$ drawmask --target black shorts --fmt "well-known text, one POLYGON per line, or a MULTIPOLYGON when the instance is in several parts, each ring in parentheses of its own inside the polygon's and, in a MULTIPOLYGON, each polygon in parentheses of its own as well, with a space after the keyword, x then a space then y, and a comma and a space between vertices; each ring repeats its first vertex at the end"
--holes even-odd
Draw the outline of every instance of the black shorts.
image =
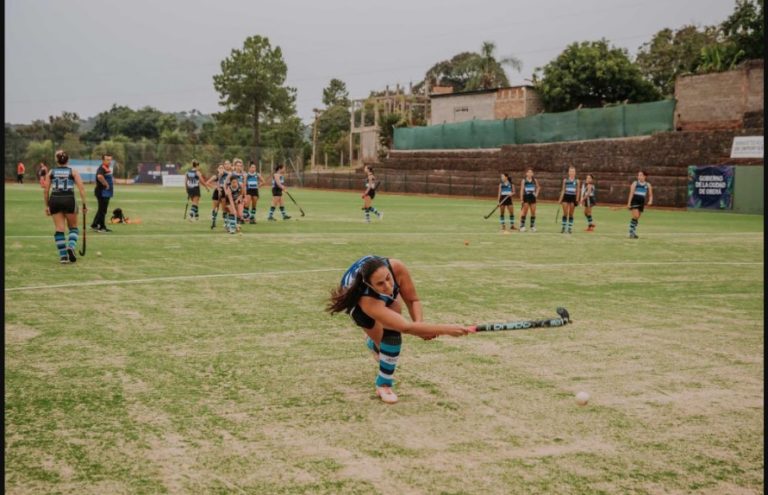
POLYGON ((644 210, 644 203, 638 203, 632 202, 630 205, 630 210, 635 209, 639 210, 642 213, 644 210))
POLYGON ((364 312, 360 307, 356 305, 349 314, 355 324, 364 329, 372 329, 375 325, 375 320, 364 312))
POLYGON ((594 198, 590 197, 587 197, 584 202, 585 206, 585 207, 590 208, 596 205, 597 204, 594 198))
POLYGON ((524 194, 523 199, 523 203, 534 204, 536 203, 536 196, 533 194, 524 194))
POLYGON ((258 199, 259 195, 259 189, 257 188, 253 189, 248 189, 247 188, 246 193, 248 196, 257 197, 258 199))
POLYGON ((283 192, 283 190, 279 187, 272 187, 272 196, 275 197, 281 197, 283 192))
POLYGON ((500 196, 498 200, 500 206, 512 206, 512 198, 511 194, 506 196, 500 196))
POLYGON ((577 203, 575 194, 564 194, 562 201, 562 203, 570 203, 574 205, 578 204, 577 203))
POLYGON ((192 198, 195 197, 200 197, 200 188, 199 186, 191 188, 187 188, 187 193, 188 197, 192 198))
POLYGON ((212 200, 215 201, 219 200, 219 189, 217 188, 215 188, 212 194, 212 200))
POLYGON ((374 199, 376 194, 376 192, 375 190, 371 190, 367 192, 367 196, 371 199, 374 199))
POLYGON ((77 207, 74 195, 63 195, 59 196, 55 195, 50 195, 48 204, 50 213, 53 214, 59 213, 72 214, 77 213, 77 207))

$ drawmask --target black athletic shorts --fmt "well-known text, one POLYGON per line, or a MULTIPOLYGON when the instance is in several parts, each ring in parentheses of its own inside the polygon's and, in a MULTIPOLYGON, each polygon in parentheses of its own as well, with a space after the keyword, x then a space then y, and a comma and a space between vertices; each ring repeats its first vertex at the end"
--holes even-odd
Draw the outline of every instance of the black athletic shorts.
POLYGON ((253 189, 248 189, 247 188, 246 193, 248 196, 257 197, 258 199, 259 195, 259 189, 257 188, 253 189))
POLYGON ((596 205, 596 201, 590 196, 588 196, 585 200, 584 205, 585 203, 585 207, 590 208, 596 205))
POLYGON ((512 206, 512 198, 511 194, 506 196, 500 196, 498 200, 500 206, 512 206), (503 198, 503 203, 502 201, 503 198))
POLYGON ((212 200, 215 201, 219 200, 219 189, 217 188, 215 188, 212 194, 212 200))
POLYGON ((536 196, 533 194, 524 194, 523 199, 523 203, 534 204, 536 203, 536 196))
POLYGON ((364 312, 360 307, 356 305, 350 312, 350 316, 356 324, 360 327, 364 329, 372 329, 375 325, 375 320, 364 312))
POLYGON ((369 199, 374 199, 376 194, 376 191, 374 190, 370 190, 369 192, 368 190, 367 196, 371 198, 369 199))
POLYGON ((578 204, 577 203, 575 194, 564 194, 563 198, 562 203, 570 203, 574 205, 578 204))
POLYGON ((51 214, 61 213, 70 214, 77 213, 77 207, 74 195, 50 195, 48 205, 51 214))
POLYGON ((188 197, 192 198, 193 197, 200 197, 200 188, 199 186, 191 188, 187 188, 187 193, 188 197))
POLYGON ((637 203, 633 201, 630 205, 630 209, 637 209, 642 213, 644 210, 644 202, 642 203, 637 203))
POLYGON ((272 188, 272 196, 275 197, 281 197, 283 192, 283 190, 279 187, 275 187, 277 186, 273 187, 272 188))

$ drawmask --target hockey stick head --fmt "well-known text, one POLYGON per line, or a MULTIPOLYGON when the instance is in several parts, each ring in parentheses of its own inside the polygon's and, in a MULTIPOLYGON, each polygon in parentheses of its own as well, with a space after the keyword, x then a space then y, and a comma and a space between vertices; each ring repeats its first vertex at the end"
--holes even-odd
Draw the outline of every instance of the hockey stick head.
POLYGON ((555 310, 561 318, 565 323, 569 323, 571 322, 569 314, 567 310, 563 307, 559 307, 555 310))

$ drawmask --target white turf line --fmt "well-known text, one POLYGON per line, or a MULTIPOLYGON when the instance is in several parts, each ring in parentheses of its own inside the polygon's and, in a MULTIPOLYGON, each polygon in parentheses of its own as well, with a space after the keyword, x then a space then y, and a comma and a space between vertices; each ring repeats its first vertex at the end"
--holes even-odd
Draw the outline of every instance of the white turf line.
MULTIPOLYGON (((238 273, 228 273, 146 278, 108 281, 104 280, 64 284, 32 286, 5 288, 4 292, 17 292, 35 290, 82 287, 148 283, 207 279, 211 278, 232 277, 238 278, 247 277, 332 272, 342 273, 348 268, 321 268, 319 269, 290 270, 238 273)), ((726 262, 692 261, 646 262, 628 262, 618 261, 616 262, 584 263, 547 263, 538 264, 519 262, 495 263, 491 264, 481 263, 447 263, 435 265, 426 265, 412 264, 411 268, 419 269, 436 268, 497 269, 501 267, 516 267, 526 269, 540 269, 582 266, 611 266, 615 265, 626 266, 698 265, 735 266, 742 266, 763 265, 763 262, 726 262)))
MULTIPOLYGON (((379 237, 396 236, 418 236, 423 237, 425 233, 417 232, 337 232, 307 233, 297 232, 293 233, 271 232, 242 232, 243 236, 293 237, 300 236, 312 237, 335 236, 375 236, 379 237)), ((719 233, 705 232, 693 232, 679 233, 671 232, 647 233, 643 236, 649 238, 671 236, 705 236, 709 238, 719 236, 727 237, 732 236, 749 236, 762 237, 764 232, 723 232, 719 233)), ((168 233, 146 234, 107 235, 91 233, 101 239, 113 239, 124 240, 128 238, 188 237, 209 236, 213 233, 209 232, 195 233, 168 233)), ((429 233, 430 236, 476 236, 481 235, 496 236, 499 231, 466 232, 441 232, 429 233)), ((6 235, 4 239, 50 239, 51 235, 6 235)), ((564 234, 557 232, 541 232, 531 233, 525 232, 517 234, 534 237, 545 236, 556 236, 566 238, 564 234)), ((584 235, 589 238, 604 237, 627 237, 627 233, 590 233, 584 235)))

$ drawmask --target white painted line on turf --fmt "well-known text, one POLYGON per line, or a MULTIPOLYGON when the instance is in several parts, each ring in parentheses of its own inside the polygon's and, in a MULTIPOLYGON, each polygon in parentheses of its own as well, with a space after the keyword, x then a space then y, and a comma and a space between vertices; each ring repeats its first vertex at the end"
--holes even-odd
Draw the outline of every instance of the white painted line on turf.
MULTIPOLYGON (((422 232, 322 232, 312 233, 296 232, 292 233, 280 232, 243 232, 243 236, 295 237, 300 236, 304 237, 339 236, 375 236, 379 237, 396 236, 418 236, 422 237, 426 234, 422 232)), ((667 233, 644 233, 645 238, 672 236, 705 236, 710 237, 721 236, 725 237, 736 236, 750 236, 761 237, 765 234, 761 232, 697 232, 677 233, 669 232, 667 233)), ((142 234, 110 235, 98 234, 98 239, 115 239, 124 240, 128 238, 196 237, 211 236, 211 232, 201 232, 197 233, 172 233, 142 234)), ((438 232, 428 233, 429 236, 473 236, 484 235, 497 237, 497 231, 482 231, 478 232, 438 232)), ((51 235, 6 235, 5 239, 35 239, 39 238, 50 239, 51 235)), ((584 238, 616 237, 626 238, 628 234, 622 233, 585 234, 584 238)), ((571 239, 558 232, 538 232, 530 234, 531 237, 552 236, 571 239)), ((218 236, 214 238, 230 239, 228 237, 218 236)), ((529 236, 529 234, 523 233, 519 235, 529 236)))
MULTIPOLYGON (((680 265, 693 266, 697 265, 718 266, 746 266, 763 265, 763 262, 674 261, 664 262, 629 262, 618 261, 614 262, 584 263, 545 263, 507 262, 497 263, 448 263, 427 265, 411 264, 412 269, 447 268, 483 269, 488 268, 496 269, 500 267, 514 267, 534 269, 558 268, 580 266, 657 266, 680 265)), ((106 280, 63 284, 6 288, 4 292, 17 292, 35 290, 96 286, 151 283, 158 282, 193 280, 227 277, 243 277, 298 274, 331 272, 336 271, 341 273, 347 268, 321 268, 317 269, 269 271, 265 272, 233 273, 210 274, 162 277, 107 281, 106 280)))

